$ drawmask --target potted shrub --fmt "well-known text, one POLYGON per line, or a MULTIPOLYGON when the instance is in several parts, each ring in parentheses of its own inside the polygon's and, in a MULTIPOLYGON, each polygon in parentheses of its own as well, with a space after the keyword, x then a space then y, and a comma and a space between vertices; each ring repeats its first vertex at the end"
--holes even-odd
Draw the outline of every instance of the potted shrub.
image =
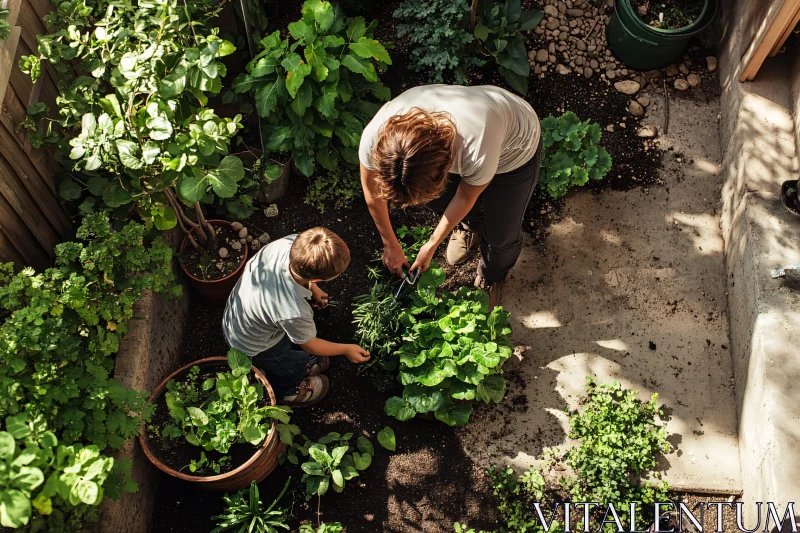
POLYGON ((661 68, 681 60, 691 38, 707 29, 714 19, 719 8, 719 0, 616 0, 614 13, 607 27, 607 41, 615 57, 631 67, 644 70, 661 68))
POLYGON ((229 154, 231 142, 242 127, 241 116, 223 118, 207 106, 209 97, 219 94, 227 68, 221 59, 237 50, 231 42, 219 38, 217 29, 205 29, 215 10, 195 3, 191 9, 177 0, 160 3, 126 5, 109 11, 102 5, 78 9, 67 1, 48 22, 58 31, 38 38, 48 45, 39 47, 40 55, 23 57, 19 65, 36 81, 44 61, 68 75, 60 86, 59 121, 48 119, 46 104, 31 106, 26 124, 32 144, 57 143, 70 176, 59 184, 60 195, 69 201, 84 198, 80 208, 83 213, 99 208, 112 211, 117 220, 135 216, 158 230, 169 230, 178 225, 184 233, 183 257, 198 256, 204 264, 226 263, 208 271, 208 276, 189 276, 204 294, 203 283, 219 282, 231 289, 230 279, 240 274, 248 253, 219 254, 219 240, 226 237, 227 222, 206 220, 202 204, 233 200, 246 171, 242 159, 229 154), (69 78, 72 66, 88 75, 69 78), (67 31, 65 21, 75 25, 67 31))
POLYGON ((289 408, 276 406, 276 398, 268 381, 243 353, 232 348, 227 357, 206 358, 182 367, 171 374, 156 388, 150 399, 155 408, 152 421, 140 434, 139 440, 146 456, 157 468, 174 477, 199 484, 204 488, 223 491, 235 491, 248 487, 253 480, 259 482, 272 472, 287 444, 291 444, 293 435, 299 434, 299 428, 289 424, 289 408))

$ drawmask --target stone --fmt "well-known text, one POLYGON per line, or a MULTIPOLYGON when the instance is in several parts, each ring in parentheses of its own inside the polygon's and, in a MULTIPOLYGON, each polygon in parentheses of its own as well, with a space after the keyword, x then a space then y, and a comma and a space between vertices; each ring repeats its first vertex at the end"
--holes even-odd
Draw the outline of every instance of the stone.
POLYGON ((644 138, 653 138, 658 135, 658 131, 655 125, 645 125, 637 130, 637 136, 644 138))
POLYGON ((674 83, 674 87, 678 90, 684 91, 688 89, 689 85, 688 81, 682 78, 677 78, 674 83))
POLYGON ((251 249, 255 251, 256 250, 260 249, 260 248, 262 245, 257 239, 255 240, 253 240, 250 244, 251 249))
POLYGON ((694 73, 690 73, 687 77, 687 81, 691 87, 695 87, 697 86, 701 83, 701 79, 698 75, 694 73))
POLYGON ((612 80, 616 78, 616 74, 614 70, 609 69, 609 70, 606 71, 606 77, 611 80, 612 80))
POLYGON ((578 56, 575 60, 575 64, 579 66, 585 66, 586 61, 584 57, 582 56, 578 56))
POLYGON ((545 5, 543 9, 545 15, 552 17, 558 17, 559 14, 558 10, 555 6, 551 5, 545 5))
MULTIPOLYGON (((247 237, 245 238, 240 238, 238 241, 239 243, 243 245, 247 244, 247 237)), ((247 236, 250 237, 250 235, 247 236)))
POLYGON ((706 63, 708 71, 712 72, 716 69, 718 65, 718 61, 716 57, 714 56, 707 56, 706 59, 706 63))
POLYGON ((576 46, 578 50, 585 51, 587 47, 586 43, 581 39, 578 39, 576 43, 576 46))
POLYGON ((567 8, 564 2, 558 2, 557 8, 559 13, 565 13, 567 9, 567 8))
POLYGON ((669 77, 673 77, 678 75, 679 74, 679 70, 677 66, 673 64, 670 64, 666 69, 666 75, 669 77))
POLYGON ((565 33, 561 33, 558 37, 559 40, 562 41, 566 41, 568 36, 569 35, 565 33))
POLYGON ((593 69, 597 69, 600 67, 599 62, 595 59, 591 59, 589 62, 589 66, 593 69))
POLYGON ((620 73, 622 76, 626 76, 630 73, 629 72, 627 68, 624 68, 620 69, 620 73))
POLYGON ((558 37, 563 33, 558 29, 556 29, 552 31, 553 38, 554 37, 558 37))
POLYGON ((557 72, 562 75, 567 75, 571 73, 571 70, 564 65, 563 64, 559 64, 556 69, 557 72))
POLYGON ((615 128, 613 124, 609 124, 606 128, 606 131, 610 132, 614 132, 615 130, 615 128))
POLYGON ((587 78, 591 78, 594 72, 592 68, 588 67, 585 67, 583 72, 585 77, 587 78))
POLYGON ((528 59, 531 61, 535 60, 536 52, 537 51, 531 50, 528 53, 528 59))
POLYGON ((261 244, 263 245, 267 244, 271 241, 271 237, 270 236, 267 232, 263 232, 256 240, 257 241, 261 244))
POLYGON ((246 227, 242 227, 239 231, 238 234, 239 238, 246 238, 248 231, 246 227))
POLYGON ((558 29, 562 32, 568 32, 570 29, 570 27, 565 25, 560 25, 558 29))
POLYGON ((548 51, 544 49, 539 49, 541 50, 536 51, 534 57, 536 61, 542 63, 547 62, 548 58, 548 51))
POLYGON ((634 116, 639 118, 644 116, 644 110, 643 106, 636 101, 631 101, 629 104, 629 112, 634 116))
POLYGON ((264 211, 264 215, 269 218, 278 216, 279 213, 278 208, 276 204, 271 204, 271 205, 265 208, 264 211))
POLYGON ((576 8, 572 8, 574 9, 567 9, 566 11, 567 15, 568 15, 572 17, 581 17, 584 15, 584 11, 582 9, 576 8))
POLYGON ((641 86, 638 82, 630 80, 624 80, 615 83, 614 86, 617 91, 627 95, 634 95, 640 90, 641 86))
POLYGON ((609 8, 613 9, 615 5, 615 0, 607 0, 607 4, 608 8, 609 8))
POLYGON ((556 18, 555 20, 551 20, 546 23, 546 29, 549 30, 554 30, 558 28, 560 24, 558 20, 556 18))
POLYGON ((242 244, 238 241, 235 241, 230 245, 233 250, 239 250, 242 248, 242 244))
POLYGON ((217 262, 216 265, 215 265, 218 270, 223 270, 224 268, 224 263, 220 261, 221 262, 217 262))
POLYGON ((650 105, 650 98, 646 97, 642 96, 644 97, 637 98, 637 102, 642 106, 646 108, 650 105))
POLYGON ((250 243, 251 242, 253 241, 253 237, 252 235, 248 235, 246 238, 246 242, 250 243))
POLYGON ((574 19, 573 19, 569 21, 569 27, 572 28, 577 27, 578 25, 578 21, 574 19))
POLYGON ((231 223, 231 229, 238 232, 240 230, 243 228, 243 224, 239 222, 235 222, 231 223))
POLYGON ((223 259, 227 257, 229 253, 228 249, 224 247, 223 247, 218 250, 218 254, 220 258, 224 258, 223 259))
POLYGON ((680 64, 679 69, 680 73, 684 75, 688 75, 689 71, 689 68, 685 62, 680 64))
POLYGON ((556 51, 556 47, 555 43, 550 42, 548 46, 548 52, 551 53, 555 53, 556 51))
POLYGON ((544 35, 545 31, 544 29, 540 27, 536 27, 534 31, 537 35, 544 35))
POLYGON ((555 55, 549 55, 549 62, 554 65, 557 59, 555 55))

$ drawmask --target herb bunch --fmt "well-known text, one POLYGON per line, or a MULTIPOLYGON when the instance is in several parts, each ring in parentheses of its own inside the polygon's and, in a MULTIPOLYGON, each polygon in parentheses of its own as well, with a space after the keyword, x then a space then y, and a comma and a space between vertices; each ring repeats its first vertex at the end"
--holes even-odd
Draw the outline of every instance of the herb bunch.
POLYGON ((291 479, 287 479, 283 489, 276 499, 265 509, 259 497, 259 490, 256 482, 252 481, 249 489, 243 489, 231 496, 225 495, 223 499, 225 503, 225 510, 223 514, 211 518, 218 523, 211 533, 221 533, 227 531, 235 531, 239 533, 278 533, 279 529, 288 531, 290 528, 287 523, 290 514, 287 509, 276 507, 288 489, 291 479))

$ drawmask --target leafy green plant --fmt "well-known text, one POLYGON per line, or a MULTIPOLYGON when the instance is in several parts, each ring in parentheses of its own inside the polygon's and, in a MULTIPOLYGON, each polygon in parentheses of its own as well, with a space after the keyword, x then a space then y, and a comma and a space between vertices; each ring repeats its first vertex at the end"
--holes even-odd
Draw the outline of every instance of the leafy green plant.
POLYGON ((252 481, 249 489, 240 490, 232 496, 224 495, 223 499, 225 503, 225 510, 223 514, 212 517, 217 523, 217 527, 213 529, 211 533, 221 533, 225 531, 234 531, 238 533, 278 533, 278 529, 289 530, 290 528, 286 523, 290 513, 284 508, 275 508, 288 489, 291 479, 287 479, 283 489, 277 498, 265 510, 259 496, 259 490, 256 482, 252 481))
POLYGON ((569 187, 585 185, 589 179, 601 180, 611 168, 612 160, 606 149, 599 145, 602 133, 599 125, 588 120, 582 122, 573 112, 566 112, 560 117, 547 117, 541 121, 543 144, 544 151, 541 165, 540 184, 552 198, 563 197, 567 192, 569 187))
POLYGON ((390 427, 387 426, 380 430, 377 436, 379 443, 386 449, 390 451, 396 451, 396 438, 394 430, 390 427))
POLYGON ((145 242, 145 226, 131 222, 119 231, 112 231, 107 216, 96 214, 86 217, 77 232, 78 241, 62 243, 55 247, 55 267, 38 274, 29 267, 14 275, 12 264, 3 265, 0 271, 0 310, 7 315, 0 331, 0 417, 25 411, 33 418, 41 417, 63 442, 88 442, 104 449, 107 445, 118 449, 126 439, 137 434, 143 418, 148 418, 151 411, 146 402, 147 393, 125 388, 111 377, 114 366, 113 356, 119 348, 119 341, 127 332, 127 322, 133 318, 133 306, 148 289, 174 296, 180 293, 180 286, 174 284, 171 249, 160 240, 145 242))
POLYGON ((346 530, 339 522, 330 524, 322 523, 316 528, 310 525, 305 524, 300 526, 299 533, 342 533, 346 530))
POLYGON ((105 494, 118 498, 123 490, 131 490, 136 486, 119 475, 129 471, 130 463, 126 461, 115 462, 115 458, 102 455, 98 446, 67 445, 59 444, 57 437, 38 418, 34 423, 25 413, 5 418, 5 430, 0 433, 0 525, 10 528, 28 526, 31 531, 60 531, 80 525, 85 518, 98 518, 97 508, 105 494))
MULTIPOLYGON (((173 422, 160 429, 161 438, 169 440, 182 438, 191 445, 226 455, 234 443, 248 443, 254 446, 260 445, 269 433, 273 419, 279 421, 276 427, 282 441, 290 446, 294 435, 299 434, 299 427, 289 424, 291 410, 284 406, 264 405, 264 387, 260 382, 250 379, 252 363, 249 357, 235 349, 230 349, 227 359, 230 372, 217 374, 200 382, 200 367, 192 367, 185 381, 179 382, 172 380, 168 383, 165 401, 173 422)), ((209 461, 202 455, 199 461, 194 461, 188 466, 192 473, 205 471, 207 467, 219 473, 219 463, 209 461)))
POLYGON ((441 83, 445 81, 445 76, 452 77, 456 84, 467 84, 466 69, 473 61, 467 52, 468 45, 474 41, 474 37, 468 30, 470 7, 467 0, 406 0, 394 11, 393 16, 401 21, 396 28, 399 36, 407 35, 412 47, 409 67, 416 72, 426 72, 430 83, 441 83))
POLYGON ((332 432, 316 442, 311 442, 304 436, 305 441, 303 445, 294 444, 289 451, 289 461, 297 464, 299 460, 296 453, 310 459, 300 465, 304 473, 301 480, 305 485, 306 496, 310 497, 314 495, 324 496, 330 487, 336 492, 342 492, 346 482, 358 476, 358 472, 364 470, 370 466, 374 453, 374 447, 366 437, 360 436, 357 440, 356 447, 351 447, 352 432, 342 435, 332 432))
POLYGON ((59 192, 66 200, 75 200, 88 192, 90 198, 84 209, 89 210, 100 201, 102 207, 112 209, 122 219, 133 209, 148 225, 164 231, 180 225, 194 247, 216 247, 216 235, 203 216, 201 203, 212 203, 217 198, 233 198, 244 175, 243 161, 228 154, 232 137, 242 128, 241 117, 221 118, 207 106, 209 96, 219 94, 227 68, 219 59, 236 51, 235 45, 218 37, 216 29, 201 31, 207 18, 217 12, 200 3, 171 0, 115 5, 103 0, 86 4, 60 0, 47 22, 57 31, 38 37, 38 54, 21 58, 20 66, 35 81, 41 73, 41 62, 48 62, 67 77, 60 85, 58 120, 47 118, 47 106, 37 103, 29 109, 29 118, 24 124, 35 147, 45 142, 58 143, 69 177, 60 183, 59 192), (72 67, 85 75, 71 77, 72 67))
POLYGON ((467 424, 473 407, 464 401, 478 400, 486 403, 502 401, 507 386, 501 372, 502 365, 511 355, 513 351, 509 336, 511 331, 508 321, 508 313, 498 306, 490 313, 488 309, 488 295, 482 291, 462 288, 455 293, 446 292, 437 297, 437 288, 445 279, 444 271, 433 263, 431 268, 421 275, 411 296, 412 303, 401 315, 401 322, 405 327, 403 344, 396 352, 399 362, 399 379, 404 388, 402 396, 389 398, 384 407, 386 413, 400 420, 407 420, 417 415, 433 412, 436 418, 452 426, 467 424))
POLYGON ((361 183, 356 171, 351 169, 341 166, 333 171, 327 170, 313 180, 309 182, 304 201, 324 213, 327 201, 333 200, 334 206, 338 209, 349 207, 354 200, 362 197, 361 183))
POLYGON ((0 40, 5 40, 9 37, 11 28, 7 20, 7 18, 10 13, 9 9, 0 9, 0 40))
POLYGON ((521 10, 521 0, 507 0, 503 3, 485 1, 478 3, 477 23, 474 29, 474 36, 482 46, 483 52, 489 56, 497 63, 499 72, 503 76, 510 86, 523 95, 527 94, 530 66, 526 44, 528 40, 522 32, 532 30, 542 21, 544 13, 537 9, 521 10))
MULTIPOLYGON (((307 177, 313 174, 317 164, 330 171, 335 171, 341 166, 358 166, 357 150, 363 126, 379 109, 378 101, 389 100, 390 90, 379 82, 378 69, 384 70, 392 63, 386 48, 372 37, 376 22, 367 26, 362 17, 347 19, 339 8, 327 1, 307 0, 303 6, 301 19, 288 25, 290 38, 282 39, 278 30, 260 41, 261 52, 247 65, 247 72, 234 79, 233 88, 237 93, 253 92, 258 114, 266 120, 262 121, 262 134, 266 150, 291 154, 298 169, 307 177)), ((281 169, 273 163, 267 163, 266 170, 267 179, 276 179, 281 169)))
MULTIPOLYGON (((587 377, 587 395, 581 402, 581 410, 570 414, 571 431, 569 437, 578 441, 580 445, 565 452, 567 464, 577 473, 574 479, 564 481, 574 500, 613 503, 618 510, 622 520, 631 521, 627 510, 629 502, 641 502, 644 509, 652 509, 653 502, 668 501, 668 483, 663 480, 657 484, 641 479, 656 469, 658 455, 671 451, 665 427, 657 424, 656 417, 662 413, 657 404, 658 394, 653 394, 649 402, 642 402, 638 397, 638 391, 623 388, 619 382, 597 385, 593 378, 587 377)), ((649 517, 642 515, 636 525, 638 529, 646 523, 649 517)))

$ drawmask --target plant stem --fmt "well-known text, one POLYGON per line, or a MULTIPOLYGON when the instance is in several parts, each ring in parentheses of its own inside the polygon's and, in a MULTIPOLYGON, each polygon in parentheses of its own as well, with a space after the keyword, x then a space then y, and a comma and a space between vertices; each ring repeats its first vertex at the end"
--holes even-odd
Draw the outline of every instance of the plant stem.
POLYGON ((196 231, 199 226, 189 219, 186 216, 170 188, 165 188, 164 192, 168 202, 177 215, 177 219, 182 230, 192 245, 196 249, 200 249, 200 246, 192 234, 190 229, 187 229, 187 225, 196 231))
POLYGON ((470 32, 474 32, 476 19, 476 14, 479 0, 472 0, 470 14, 470 32))
POLYGON ((321 526, 321 516, 320 509, 321 501, 321 497, 318 493, 318 497, 317 516, 317 520, 318 528, 322 527, 321 526))
POLYGON ((199 201, 195 203, 194 208, 201 231, 208 232, 210 236, 206 235, 210 243, 213 248, 217 248, 218 240, 217 242, 216 232, 204 216, 199 201))

